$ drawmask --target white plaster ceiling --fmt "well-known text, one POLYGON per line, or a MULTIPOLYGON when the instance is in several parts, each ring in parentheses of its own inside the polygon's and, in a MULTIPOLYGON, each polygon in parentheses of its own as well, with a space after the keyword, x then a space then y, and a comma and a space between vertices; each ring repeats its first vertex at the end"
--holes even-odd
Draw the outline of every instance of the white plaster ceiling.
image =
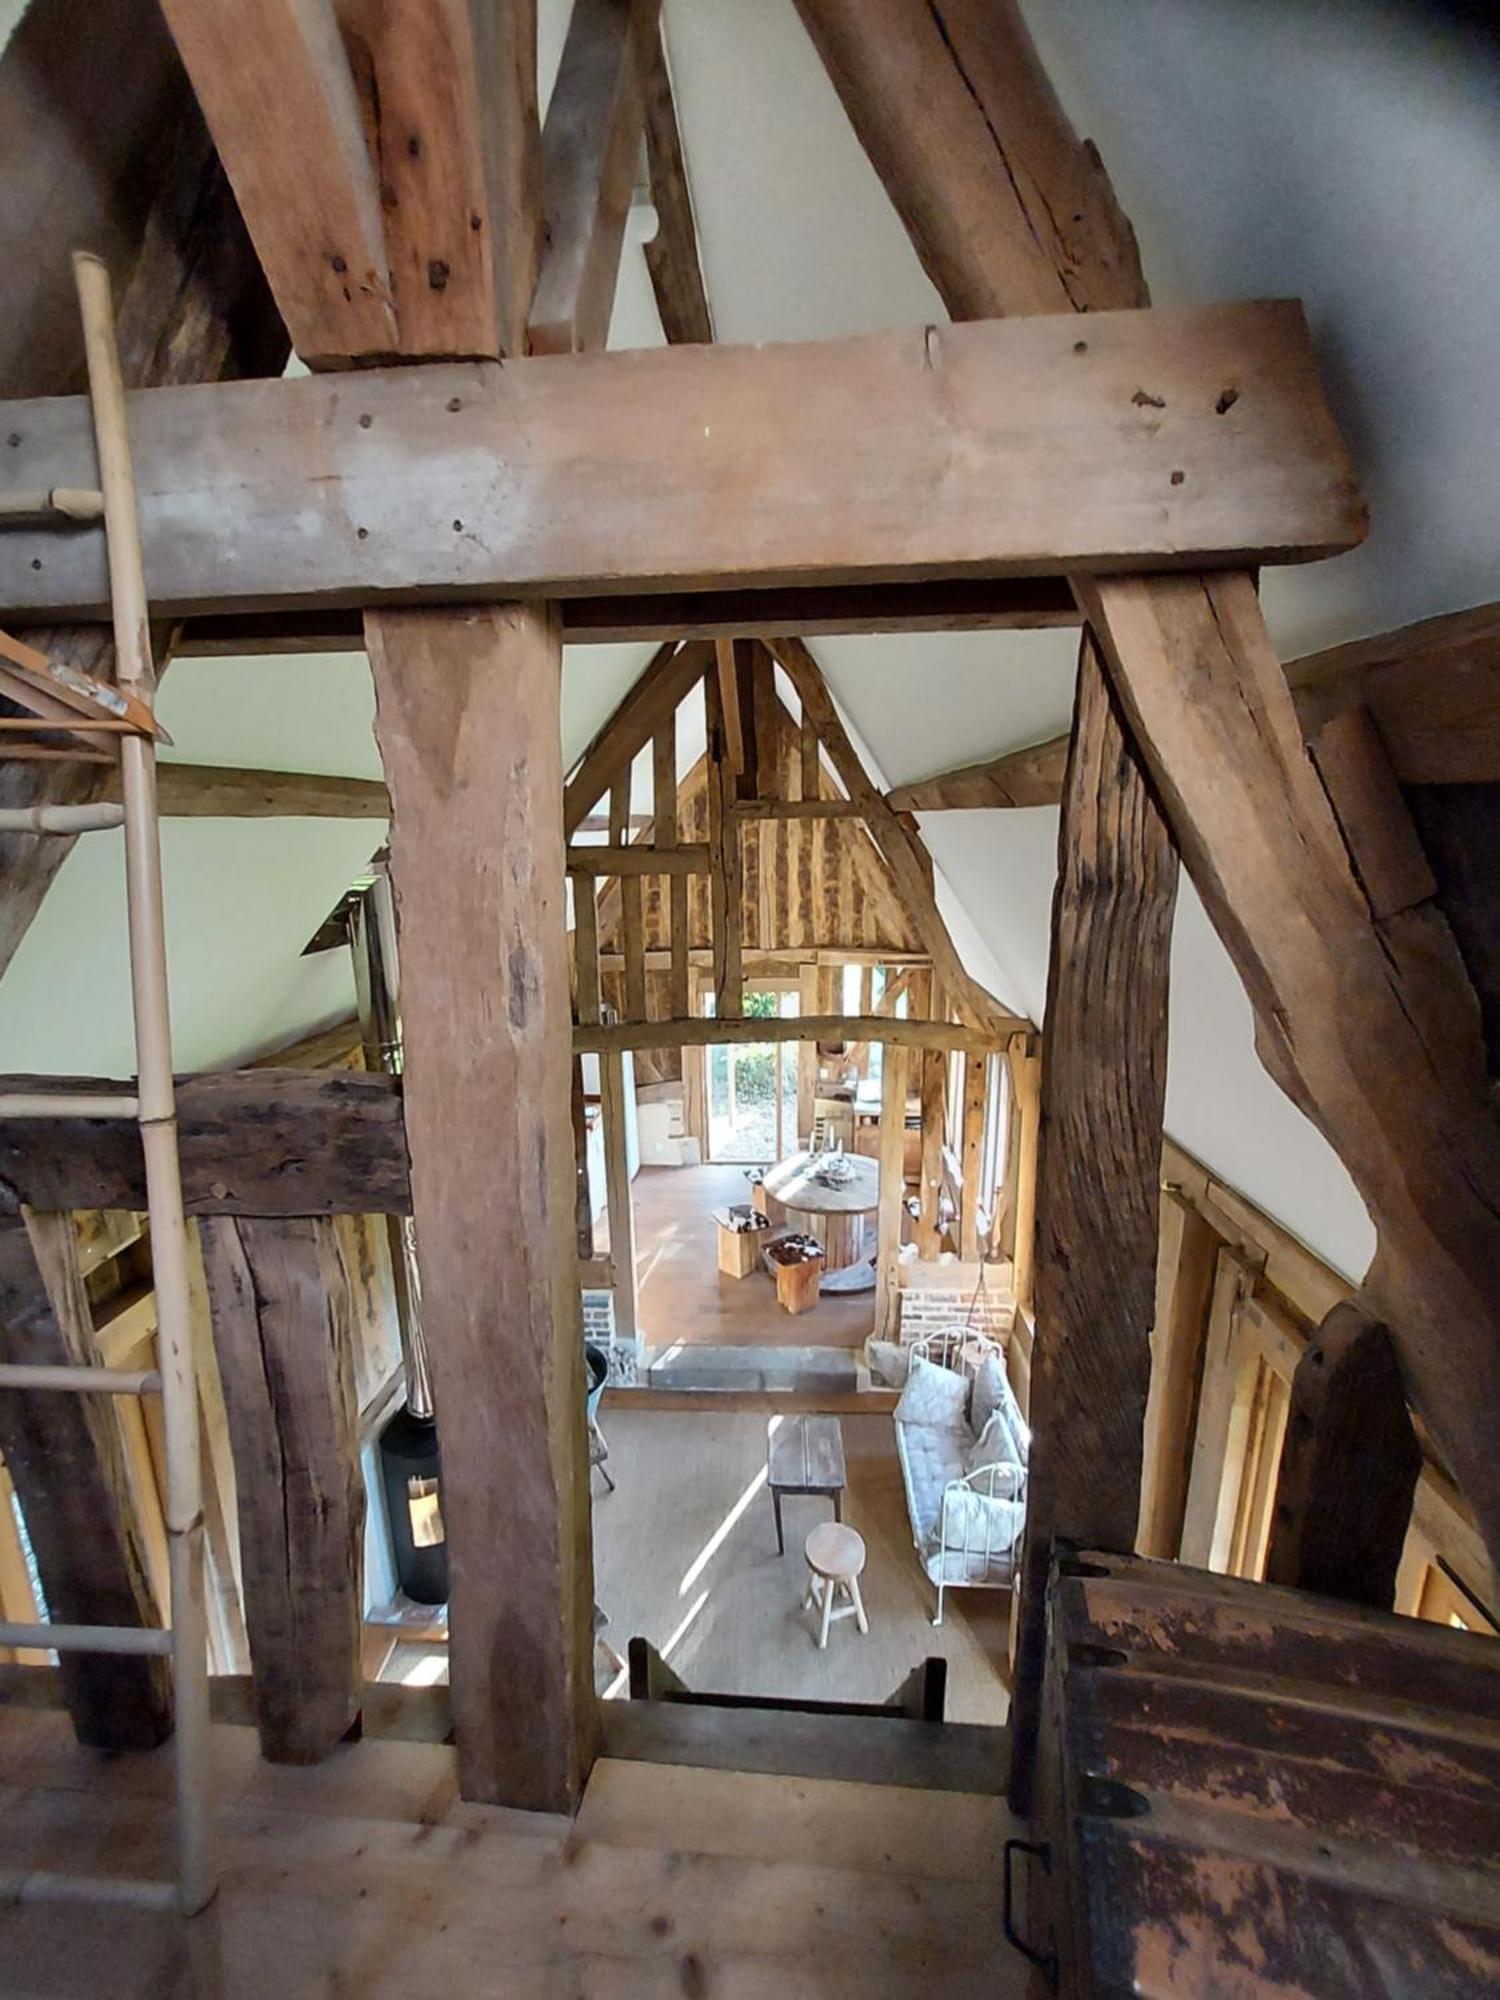
MULTIPOLYGON (((1304 298, 1332 401, 1353 447, 1373 509, 1370 543, 1353 557, 1266 576, 1266 611, 1284 655, 1500 595, 1493 533, 1500 511, 1500 385, 1491 358, 1500 294, 1500 56, 1456 8, 1286 0, 1029 0, 1026 11, 1071 116, 1098 143, 1137 231, 1156 297, 1163 302, 1289 294, 1304 298)), ((941 308, 787 0, 666 0, 665 23, 717 334, 726 342, 826 338, 943 317, 941 308)), ((351 1003, 341 964, 298 959, 301 944, 375 841, 371 822, 191 822, 167 830, 167 876, 180 1061, 228 1062, 336 1014, 351 1003)), ((1175 1135, 1350 1271, 1362 1269, 1372 1242, 1362 1208, 1331 1153, 1258 1069, 1242 990, 1189 890, 1175 936, 1168 1122, 1175 1135)), ((1073 640, 1047 633, 845 638, 817 644, 838 701, 882 779, 894 784, 1043 738, 1067 725, 1073 640)), ((163 688, 163 713, 184 759, 376 775, 369 678, 360 658, 177 663, 163 688)), ((108 835, 82 840, 0 989, 0 1043, 6 1068, 129 1068, 120 955, 103 942, 116 915, 108 835)), ((1056 812, 929 815, 924 823, 959 939, 978 974, 1040 1017, 1058 820, 1056 812)), ((643 647, 568 649, 564 679, 564 754, 574 758, 650 654, 643 647)), ((662 338, 637 240, 623 266, 610 344, 657 344, 662 338)), ((541 0, 543 98, 561 53, 568 0, 541 0)))

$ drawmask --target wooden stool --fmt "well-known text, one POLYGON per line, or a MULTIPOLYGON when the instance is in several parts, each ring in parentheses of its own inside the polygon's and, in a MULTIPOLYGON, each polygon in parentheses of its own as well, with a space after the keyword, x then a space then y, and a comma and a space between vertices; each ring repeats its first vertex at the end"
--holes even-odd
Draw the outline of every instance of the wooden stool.
POLYGON ((839 1523, 822 1523, 806 1536, 805 1555, 810 1577, 802 1608, 821 1608, 818 1647, 826 1651, 831 1621, 853 1615, 862 1634, 869 1630, 858 1581, 866 1560, 866 1545, 857 1530, 839 1523), (835 1598, 841 1590, 849 1602, 835 1610, 835 1598))

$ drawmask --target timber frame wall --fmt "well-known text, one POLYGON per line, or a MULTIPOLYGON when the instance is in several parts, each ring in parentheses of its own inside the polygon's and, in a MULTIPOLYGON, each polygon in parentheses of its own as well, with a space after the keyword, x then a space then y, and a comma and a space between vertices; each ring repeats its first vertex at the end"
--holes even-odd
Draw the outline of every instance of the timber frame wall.
MULTIPOLYGON (((576 0, 545 130, 537 110, 535 7, 456 0, 417 36, 407 7, 255 5, 216 0, 36 0, 0 61, 0 133, 41 133, 61 154, 45 243, 20 203, 0 213, 17 294, 0 343, 8 499, 96 483, 64 263, 75 239, 102 250, 118 293, 150 595, 158 617, 238 621, 241 649, 361 628, 373 669, 404 945, 405 1087, 374 1077, 188 1080, 184 1170, 202 1218, 220 1347, 343 1350, 325 1217, 376 1208, 415 1214, 450 1502, 453 1716, 463 1792, 528 1807, 574 1805, 597 1747, 578 1278, 575 1055, 690 1043, 681 894, 706 858, 718 1035, 739 1014, 746 941, 741 807, 757 807, 767 641, 827 762, 944 994, 926 1022, 868 1024, 907 1055, 887 1066, 892 1114, 914 1051, 1005 1044, 1016 1110, 1015 1278, 1038 1324, 1016 1707, 1015 1799, 1027 1803, 1039 1709, 1045 1574, 1056 1541, 1127 1551, 1140 1521, 1158 1244, 1168 953, 1180 855, 1252 998, 1266 1067, 1344 1159, 1379 1232, 1372 1272, 1318 1324, 1315 1361, 1373 1413, 1394 1470, 1370 1519, 1383 1532, 1420 1476, 1403 1388, 1493 1552, 1500 1551, 1500 1152, 1487 1071, 1484 934, 1436 896, 1418 824, 1451 853, 1472 818, 1404 799, 1390 749, 1364 707, 1319 734, 1316 760, 1255 595, 1258 565, 1337 554, 1363 535, 1363 503, 1294 303, 1156 309, 1100 159, 1068 126, 1013 0, 797 0, 798 12, 953 324, 821 346, 716 347, 654 0, 576 0), (865 776, 805 643, 820 630, 1084 622, 1063 799, 1045 1049, 969 981, 940 922, 914 824, 865 776), (651 863, 667 883, 669 1016, 651 1018, 638 894, 645 873, 611 804, 609 869, 620 888, 624 1019, 593 1019, 598 956, 567 941, 564 883, 599 879, 568 845, 618 769, 566 827, 559 698, 564 634, 659 638, 657 685, 697 665, 710 691, 711 772, 701 844, 661 814, 651 863), (603 354, 640 138, 664 226, 650 262, 668 348, 603 354), (279 380, 289 340, 312 376, 279 380)), ((49 628, 55 656, 107 674, 98 540, 20 527, 0 539, 0 614, 49 628)), ((1300 1581, 1329 1574, 1325 1496, 1350 1490, 1343 1407, 1298 1366, 1266 1565, 1300 1581)), ((35 1220, 0 1232, 27 1301, 4 1329, 14 1358, 67 1357, 87 1320, 62 1227, 35 1220)), ((149 1618, 144 1559, 121 1508, 106 1503, 50 1543, 45 1560, 113 1623, 149 1618)), ((131 1207, 129 1162, 75 1130, 72 1145, 113 1198, 69 1184, 57 1131, 7 1159, 7 1179, 30 1208, 131 1207)), ((74 1713, 139 1741, 166 1726, 165 1689, 109 1662, 74 1685, 74 1713)), ((0 837, 0 967, 23 934, 67 846, 0 837)), ((107 775, 34 749, 0 769, 0 797, 21 806, 91 799, 107 775)), ((75 1412, 51 1444, 108 1502, 125 1480, 108 1430, 75 1412)), ((1182 1529, 1258 1564, 1261 1503, 1210 1525, 1189 1471, 1182 1529)), ((1228 1418, 1265 1486, 1280 1403, 1267 1384, 1242 1409, 1230 1385, 1228 1418)), ((347 1418, 346 1369, 297 1376, 324 1445, 347 1418)), ((1368 1534, 1354 1588, 1395 1587, 1389 1535, 1368 1534)), ((1168 1366, 1152 1421, 1167 1440, 1191 1370, 1168 1366)), ((14 1477, 43 1420, 8 1398, 14 1477)), ((1157 1527, 1180 1503, 1157 1482, 1147 1497, 1157 1527)), ((826 817, 821 785, 781 795, 826 817)))

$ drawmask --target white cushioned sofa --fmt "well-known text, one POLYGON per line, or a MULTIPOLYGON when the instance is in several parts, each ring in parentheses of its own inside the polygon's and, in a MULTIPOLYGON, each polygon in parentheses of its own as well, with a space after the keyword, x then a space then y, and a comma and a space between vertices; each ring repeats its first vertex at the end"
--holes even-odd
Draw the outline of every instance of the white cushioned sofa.
POLYGON ((955 1329, 910 1344, 905 1385, 893 1418, 914 1544, 922 1567, 938 1593, 933 1625, 942 1624, 944 1591, 949 1588, 1013 1588, 1025 1511, 1026 1470, 1031 1436, 1006 1376, 1003 1347, 980 1336, 955 1329))

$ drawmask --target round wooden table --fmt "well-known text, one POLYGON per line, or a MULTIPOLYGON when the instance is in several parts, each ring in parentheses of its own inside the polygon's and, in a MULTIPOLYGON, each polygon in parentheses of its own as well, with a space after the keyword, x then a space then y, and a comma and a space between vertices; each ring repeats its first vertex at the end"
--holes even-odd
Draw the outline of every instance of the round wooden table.
POLYGON ((846 1268, 864 1260, 865 1218, 877 1211, 879 1199, 879 1169, 875 1161, 856 1155, 844 1155, 853 1169, 853 1177, 845 1186, 828 1186, 816 1177, 816 1169, 826 1156, 799 1151, 766 1171, 762 1184, 768 1200, 784 1209, 790 1227, 816 1238, 823 1245, 826 1270, 846 1268))

